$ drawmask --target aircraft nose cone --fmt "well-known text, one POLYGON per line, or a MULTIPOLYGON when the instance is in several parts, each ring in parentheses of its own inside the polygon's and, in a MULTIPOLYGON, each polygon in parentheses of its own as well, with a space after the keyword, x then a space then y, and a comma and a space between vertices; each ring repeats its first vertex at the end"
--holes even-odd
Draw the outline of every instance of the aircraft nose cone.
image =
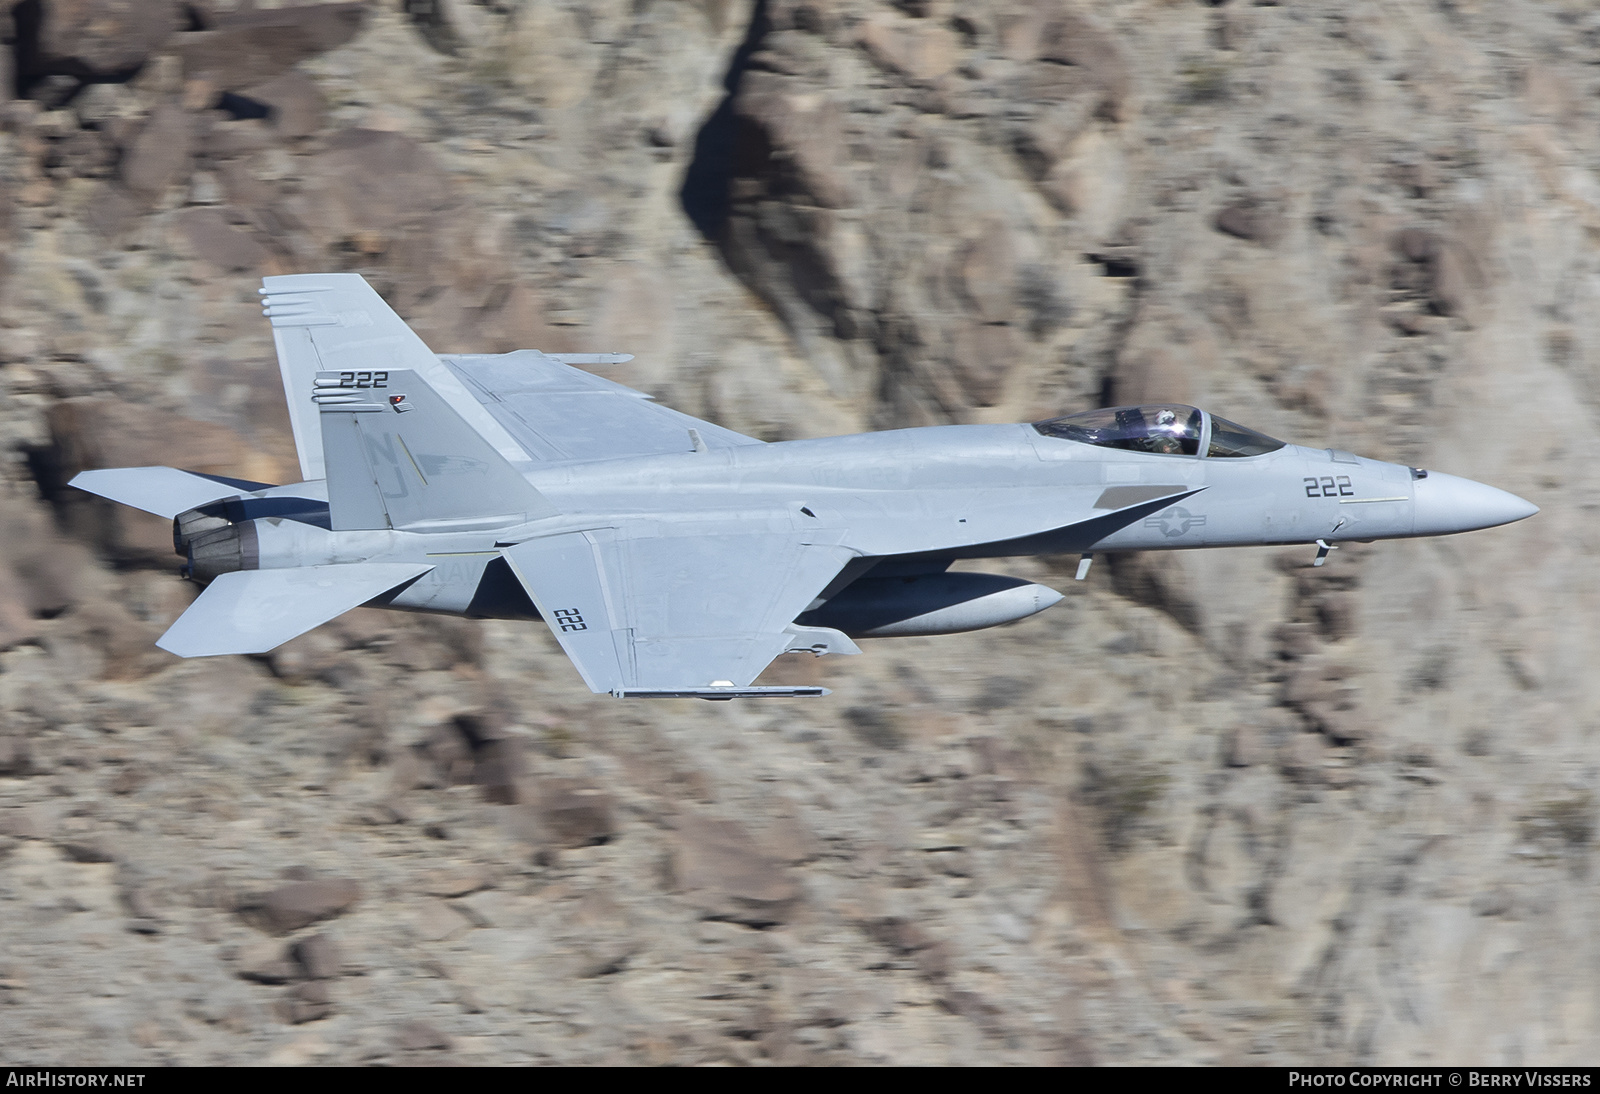
POLYGON ((1428 477, 1415 481, 1414 532, 1419 535, 1438 535, 1469 531, 1510 523, 1537 514, 1539 507, 1513 494, 1472 480, 1430 471, 1428 477))

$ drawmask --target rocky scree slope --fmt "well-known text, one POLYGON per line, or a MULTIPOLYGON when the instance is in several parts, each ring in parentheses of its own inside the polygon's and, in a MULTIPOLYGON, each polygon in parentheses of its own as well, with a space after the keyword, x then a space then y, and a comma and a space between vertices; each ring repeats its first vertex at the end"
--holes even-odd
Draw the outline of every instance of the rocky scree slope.
POLYGON ((0 1008, 5 1063, 466 1062, 1589 1062, 1600 1026, 1594 905, 1596 384, 1600 369, 1600 18, 1588 3, 1286 3, 605 2, 232 7, 203 3, 27 0, 2 20, 0 398, 0 1008), (538 627, 354 613, 265 657, 178 663, 150 644, 194 593, 173 577, 167 528, 65 490, 77 469, 155 463, 285 482, 295 462, 256 286, 263 273, 362 271, 439 351, 626 349, 639 357, 609 373, 691 412, 769 439, 956 421, 1008 421, 1139 399, 1187 399, 1281 436, 1462 473, 1524 494, 1545 509, 1535 521, 1457 539, 1346 548, 1316 571, 1303 550, 1121 558, 1072 586, 1069 559, 993 565, 1070 591, 1052 612, 1009 629, 871 645, 865 657, 775 665, 770 678, 827 682, 835 695, 812 703, 623 705, 592 698, 538 627))

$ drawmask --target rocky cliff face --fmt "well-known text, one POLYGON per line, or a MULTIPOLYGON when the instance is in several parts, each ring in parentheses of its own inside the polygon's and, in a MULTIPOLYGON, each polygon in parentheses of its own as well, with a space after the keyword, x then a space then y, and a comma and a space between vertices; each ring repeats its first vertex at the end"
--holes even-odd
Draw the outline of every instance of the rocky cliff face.
POLYGON ((0 433, 6 457, 0 520, 0 1058, 9 1063, 459 1062, 1590 1062, 1600 1027, 1594 855, 1600 712, 1593 541, 1600 498, 1600 17, 1590 3, 1066 3, 832 0, 347 4, 267 9, 145 0, 30 0, 9 9, 0 142, 0 433), (950 421, 1010 421, 1142 398, 1193 401, 1273 434, 1486 479, 1544 507, 1534 521, 1455 539, 1347 547, 1315 571, 1308 551, 1241 551, 1121 558, 1079 586, 1051 559, 987 566, 1059 585, 1069 598, 1046 615, 991 633, 870 644, 864 657, 775 665, 769 678, 825 680, 835 695, 809 703, 628 705, 592 698, 539 627, 354 613, 265 657, 179 663, 150 644, 193 594, 172 575, 166 528, 63 488, 79 468, 154 463, 288 482, 296 465, 256 286, 262 274, 335 269, 363 272, 438 350, 630 350, 637 359, 609 373, 692 413, 771 439, 950 421))

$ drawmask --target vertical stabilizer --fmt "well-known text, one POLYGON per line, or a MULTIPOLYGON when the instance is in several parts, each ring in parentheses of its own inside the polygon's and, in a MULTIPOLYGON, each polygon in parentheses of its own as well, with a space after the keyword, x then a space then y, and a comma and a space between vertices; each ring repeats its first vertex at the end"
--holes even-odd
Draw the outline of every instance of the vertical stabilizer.
POLYGON ((462 530, 513 525, 555 514, 556 510, 481 433, 472 427, 416 371, 379 369, 316 373, 307 405, 318 411, 332 529, 462 530))
POLYGON ((279 364, 304 480, 325 478, 322 432, 310 399, 316 373, 411 369, 428 382, 443 400, 506 461, 520 467, 528 462, 528 455, 428 347, 357 273, 272 276, 263 279, 263 310, 272 323, 279 364))

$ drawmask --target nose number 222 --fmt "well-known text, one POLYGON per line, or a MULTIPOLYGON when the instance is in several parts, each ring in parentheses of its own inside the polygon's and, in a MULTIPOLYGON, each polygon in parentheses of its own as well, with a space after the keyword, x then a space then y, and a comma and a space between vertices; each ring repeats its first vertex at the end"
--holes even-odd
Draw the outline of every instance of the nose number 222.
POLYGON ((1304 478, 1306 497, 1314 497, 1354 496, 1354 492, 1350 477, 1345 474, 1336 477, 1328 476, 1319 478, 1313 477, 1304 478))

